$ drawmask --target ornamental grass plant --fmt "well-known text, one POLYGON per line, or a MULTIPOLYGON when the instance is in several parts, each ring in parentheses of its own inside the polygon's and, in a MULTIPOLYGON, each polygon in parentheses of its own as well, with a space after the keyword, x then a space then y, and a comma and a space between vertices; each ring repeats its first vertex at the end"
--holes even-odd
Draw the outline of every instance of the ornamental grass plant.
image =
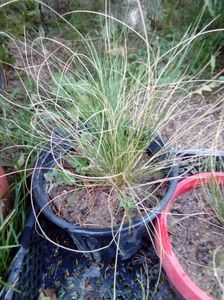
MULTIPOLYGON (((1 122, 12 124, 18 141, 22 135, 27 149, 31 149, 24 170, 27 174, 35 169, 35 165, 31 167, 30 157, 37 156, 44 149, 50 151, 55 159, 54 167, 45 173, 48 194, 55 191, 47 205, 51 205, 57 215, 63 219, 65 204, 71 210, 77 198, 71 196, 67 202, 59 202, 62 194, 60 187, 70 195, 70 191, 79 196, 83 191, 90 194, 97 189, 107 194, 104 202, 110 213, 109 227, 121 226, 125 223, 133 224, 133 217, 148 214, 158 207, 162 196, 158 194, 158 190, 166 190, 170 180, 170 171, 173 165, 179 163, 180 157, 169 150, 174 146, 178 146, 191 132, 198 125, 223 103, 222 97, 218 97, 204 110, 199 110, 188 120, 183 121, 181 127, 174 131, 165 141, 165 146, 158 136, 162 134, 170 122, 180 118, 187 111, 192 95, 200 90, 201 94, 214 81, 218 86, 222 83, 222 79, 206 80, 201 79, 202 68, 193 77, 188 75, 188 70, 197 61, 187 61, 188 54, 198 39, 223 30, 221 29, 209 29, 209 24, 201 30, 188 30, 178 43, 162 54, 159 43, 147 32, 140 1, 137 1, 142 23, 140 32, 110 15, 107 10, 103 13, 92 11, 75 10, 62 16, 54 12, 70 31, 75 33, 76 39, 68 41, 60 37, 46 37, 43 28, 39 26, 39 36, 31 41, 24 29, 24 39, 20 40, 6 33, 1 32, 10 42, 16 50, 16 63, 11 66, 17 75, 24 100, 15 102, 15 97, 6 90, 0 101, 5 113, 1 117, 1 122), (83 15, 87 18, 93 15, 100 18, 96 36, 84 35, 68 21, 68 15, 83 15), (132 56, 133 44, 140 45, 144 50, 144 57, 132 56), (117 210, 123 214, 120 221, 115 220, 117 210), (157 140, 156 151, 148 149, 157 140), (21 117, 16 119, 17 111, 21 117)), ((93 222, 89 225, 75 220, 75 224, 86 227, 96 226, 100 228, 101 223, 93 222)), ((198 141, 207 141, 208 135, 200 135, 198 141)), ((147 223, 145 225, 151 238, 151 232, 147 223)), ((49 239, 46 231, 42 230, 42 234, 49 239)), ((92 209, 91 204, 87 209, 88 214, 92 209)), ((49 9, 45 3, 37 1, 49 9)), ((195 162, 190 157, 189 161, 195 162)))
MULTIPOLYGON (((55 186, 62 184, 70 185, 75 184, 78 189, 94 186, 109 187, 119 206, 123 208, 128 217, 133 210, 148 212, 158 205, 159 199, 154 192, 166 181, 167 170, 172 166, 174 159, 169 152, 169 146, 175 141, 176 145, 191 129, 208 115, 222 100, 218 98, 208 110, 195 118, 190 124, 186 124, 167 141, 166 146, 146 157, 145 155, 149 146, 163 130, 171 119, 182 115, 185 105, 200 81, 196 78, 189 78, 185 59, 196 39, 220 30, 205 30, 188 32, 178 44, 161 56, 159 47, 152 49, 141 6, 138 1, 139 12, 142 19, 142 29, 140 33, 121 21, 105 13, 90 11, 74 11, 61 16, 54 12, 80 38, 71 43, 62 39, 45 37, 43 32, 31 42, 25 34, 23 42, 7 35, 18 51, 18 63, 14 67, 19 77, 28 102, 16 103, 8 95, 4 95, 1 101, 29 115, 31 131, 24 133, 31 145, 38 151, 49 143, 54 152, 59 139, 55 136, 60 136, 72 151, 67 151, 62 159, 55 159, 55 166, 52 171, 45 174, 45 179, 55 186), (91 14, 98 16, 102 25, 97 38, 82 35, 66 18, 70 14, 76 15, 85 14, 87 18, 91 14), (148 55, 143 59, 133 59, 130 55, 133 39, 137 39, 148 55), (143 206, 150 192, 152 199, 149 207, 143 206), (141 193, 142 187, 145 194, 141 193)), ((23 126, 20 120, 10 120, 23 132, 23 126)))
MULTIPOLYGON (((146 152, 148 148, 166 128, 171 121, 181 117, 187 110, 192 94, 206 92, 214 82, 218 87, 222 83, 222 79, 206 80, 201 79, 202 68, 193 76, 189 76, 189 68, 196 63, 197 57, 188 61, 188 54, 198 40, 221 31, 223 29, 209 29, 209 24, 202 29, 189 29, 178 43, 162 54, 159 42, 152 42, 152 37, 147 31, 143 12, 139 1, 137 1, 142 24, 141 30, 137 31, 122 21, 111 16, 106 8, 105 13, 91 11, 76 10, 62 16, 54 12, 70 31, 75 33, 76 39, 68 41, 60 37, 48 37, 40 25, 38 37, 32 40, 24 29, 23 41, 5 32, 0 33, 12 43, 16 53, 16 63, 11 66, 17 75, 19 86, 23 93, 15 93, 19 101, 15 101, 15 94, 6 91, 0 99, 3 111, 1 121, 13 127, 12 135, 17 141, 22 140, 27 149, 32 149, 28 156, 28 160, 48 146, 55 157, 55 166, 45 174, 45 179, 48 183, 48 191, 63 186, 71 186, 75 194, 81 191, 91 191, 99 188, 108 194, 105 201, 111 215, 110 228, 116 224, 111 205, 122 212, 121 226, 125 223, 132 224, 132 216, 148 214, 158 206, 162 197, 158 195, 158 189, 167 189, 171 167, 179 161, 179 157, 170 152, 171 147, 180 145, 190 132, 223 103, 222 97, 217 97, 207 108, 192 116, 189 120, 185 120, 165 141, 165 146, 159 138, 157 151, 146 152), (92 15, 99 18, 96 36, 84 35, 68 21, 68 15, 83 15, 87 18, 92 15), (133 51, 140 45, 146 55, 141 57, 133 56, 133 51)), ((28 175, 33 169, 28 161, 24 168, 28 175)), ((205 142, 209 137, 201 134, 197 139, 205 142)), ((58 217, 63 208, 60 204, 55 210, 58 217)), ((50 10, 44 2, 36 1, 50 10)), ((55 196, 48 202, 54 205, 55 196)), ((74 204, 76 198, 72 198, 69 204, 74 204)), ((149 224, 145 224, 150 235, 149 224)))

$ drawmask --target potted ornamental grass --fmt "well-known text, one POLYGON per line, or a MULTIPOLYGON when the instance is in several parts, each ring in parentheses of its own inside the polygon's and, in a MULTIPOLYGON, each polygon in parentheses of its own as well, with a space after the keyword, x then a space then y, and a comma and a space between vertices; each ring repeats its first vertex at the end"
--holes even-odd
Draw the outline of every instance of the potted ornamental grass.
MULTIPOLYGON (((169 200, 177 182, 178 168, 174 166, 169 154, 165 154, 163 141, 158 135, 159 129, 172 113, 169 102, 163 104, 159 99, 161 91, 151 84, 153 71, 139 62, 129 63, 126 42, 119 34, 117 38, 106 36, 104 48, 100 49, 85 39, 87 46, 83 53, 66 49, 65 45, 54 41, 57 49, 51 54, 38 71, 38 89, 40 93, 40 99, 34 99, 33 107, 35 108, 32 125, 35 129, 48 143, 43 152, 40 153, 35 165, 32 180, 32 189, 34 198, 45 215, 56 224, 69 232, 78 249, 99 259, 99 249, 108 257, 115 255, 109 246, 117 244, 122 258, 128 258, 136 252, 146 234, 150 234, 149 224, 169 200), (65 48, 63 61, 59 58, 63 47, 65 48)), ((165 96, 172 97, 168 92, 164 90, 165 96)))
MULTIPOLYGON (((68 231, 79 250, 100 260, 98 250, 102 249, 106 257, 115 257, 113 247, 117 245, 122 258, 128 258, 136 252, 146 234, 150 235, 149 224, 169 200, 177 182, 178 172, 169 155, 165 153, 163 141, 158 135, 160 128, 173 112, 169 101, 161 100, 167 96, 171 100, 173 91, 167 91, 165 87, 158 88, 153 74, 155 70, 149 68, 149 62, 130 62, 124 32, 106 34, 101 50, 89 40, 84 40, 84 54, 67 48, 61 42, 53 41, 56 45, 56 49, 38 71, 38 89, 46 95, 34 103, 35 111, 33 127, 49 140, 48 149, 40 154, 35 166, 32 181, 33 196, 46 216, 52 221, 68 231), (63 61, 59 59, 63 47, 64 53, 63 61), (50 70, 46 74, 46 67, 50 70)), ((111 24, 106 25, 106 32, 111 30, 111 24)))
MULTIPOLYGON (((160 135, 169 121, 182 114, 183 108, 197 81, 186 76, 188 65, 184 65, 186 55, 195 39, 203 35, 204 31, 185 35, 180 43, 161 55, 159 47, 152 49, 144 20, 144 15, 139 1, 137 1, 142 23, 142 33, 138 32, 127 24, 107 14, 84 11, 74 11, 73 14, 94 14, 100 16, 102 23, 101 30, 95 38, 84 36, 63 16, 58 16, 76 35, 76 40, 68 42, 60 38, 45 37, 43 33, 30 44, 26 38, 22 46, 25 51, 19 51, 19 62, 14 67, 18 73, 26 92, 29 103, 19 107, 31 115, 30 124, 31 131, 28 135, 33 146, 33 151, 37 151, 37 158, 34 164, 31 183, 31 195, 39 210, 36 219, 42 234, 50 240, 47 231, 42 228, 38 218, 42 212, 48 219, 68 232, 77 248, 68 248, 72 251, 81 252, 100 261, 102 253, 107 259, 119 255, 124 259, 131 257, 138 249, 147 234, 151 239, 151 225, 153 220, 167 204, 173 193, 179 177, 176 156, 168 150, 171 143, 181 139, 212 110, 213 106, 193 121, 171 136, 166 145, 160 135), (142 57, 130 55, 135 40, 145 50, 142 57), (25 72, 26 82, 19 72, 25 72)), ((17 49, 21 49, 21 41, 13 40, 17 49)), ((4 101, 14 102, 5 96, 4 101)), ((214 107, 218 104, 214 100, 214 107)))

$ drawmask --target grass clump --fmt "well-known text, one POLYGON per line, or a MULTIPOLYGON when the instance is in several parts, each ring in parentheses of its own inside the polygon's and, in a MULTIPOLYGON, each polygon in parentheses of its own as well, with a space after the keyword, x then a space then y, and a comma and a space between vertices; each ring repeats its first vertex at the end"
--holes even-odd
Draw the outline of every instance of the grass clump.
POLYGON ((207 189, 206 196, 208 202, 211 206, 215 214, 222 225, 224 225, 224 189, 219 180, 214 179, 210 185, 209 183, 209 188, 207 189))

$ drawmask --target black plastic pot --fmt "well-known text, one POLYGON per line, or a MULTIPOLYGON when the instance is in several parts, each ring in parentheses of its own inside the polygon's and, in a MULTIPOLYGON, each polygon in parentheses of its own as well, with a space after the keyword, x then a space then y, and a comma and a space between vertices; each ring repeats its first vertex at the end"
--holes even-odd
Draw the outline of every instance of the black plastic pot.
MULTIPOLYGON (((44 178, 44 174, 54 167, 57 157, 53 156, 51 150, 45 150, 40 154, 35 167, 36 167, 33 175, 32 188, 33 195, 36 202, 39 207, 43 212, 45 216, 55 224, 69 233, 78 249, 84 251, 92 251, 107 246, 111 241, 113 236, 121 230, 119 246, 120 250, 119 254, 122 259, 128 259, 136 252, 142 243, 143 239, 145 239, 147 233, 145 224, 152 222, 153 220, 167 204, 174 193, 178 179, 178 166, 174 165, 167 176, 171 178, 169 182, 168 190, 158 206, 150 212, 136 219, 132 220, 132 225, 126 224, 123 225, 122 229, 118 227, 110 228, 88 228, 77 226, 62 219, 56 216, 51 207, 48 203, 47 184, 44 178)), ((115 257, 116 244, 113 242, 110 246, 103 250, 90 253, 88 256, 98 261, 103 260, 109 260, 115 257)), ((162 139, 156 139, 149 147, 147 151, 151 153, 156 153, 163 145, 162 139)))

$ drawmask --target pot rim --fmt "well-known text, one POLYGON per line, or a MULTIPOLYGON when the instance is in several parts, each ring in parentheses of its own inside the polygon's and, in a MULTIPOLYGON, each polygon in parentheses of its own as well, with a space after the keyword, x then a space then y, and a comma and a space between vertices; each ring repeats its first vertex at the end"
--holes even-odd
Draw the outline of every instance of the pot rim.
POLYGON ((6 218, 13 206, 11 196, 10 198, 9 189, 10 187, 9 182, 7 178, 7 174, 5 173, 4 169, 0 164, 0 209, 2 212, 3 218, 6 218))
POLYGON ((224 185, 224 172, 206 172, 193 175, 179 182, 175 191, 170 201, 166 207, 161 213, 159 217, 157 218, 155 226, 156 239, 155 242, 157 254, 161 258, 161 263, 169 279, 175 288, 184 299, 205 300, 213 300, 210 296, 197 286, 195 282, 191 279, 183 269, 178 259, 173 250, 169 237, 168 230, 167 217, 174 203, 179 196, 195 188, 208 184, 215 178, 221 181, 221 184, 224 185))
POLYGON ((170 174, 169 187, 165 195, 156 208, 140 217, 134 220, 131 226, 127 223, 122 226, 122 229, 118 226, 111 228, 93 228, 81 227, 73 224, 56 216, 52 209, 51 209, 50 205, 45 206, 48 201, 47 193, 44 191, 44 187, 40 184, 42 180, 43 186, 45 181, 43 178, 43 171, 47 164, 48 171, 54 164, 51 159, 49 159, 51 155, 51 151, 43 150, 37 159, 34 172, 33 172, 31 188, 35 200, 38 206, 46 217, 59 227, 63 228, 71 233, 76 233, 78 234, 99 236, 104 235, 109 235, 114 234, 120 230, 124 232, 128 231, 151 221, 158 215, 167 204, 170 200, 176 188, 177 183, 179 179, 178 177, 179 173, 179 167, 176 163, 172 166, 170 174))

